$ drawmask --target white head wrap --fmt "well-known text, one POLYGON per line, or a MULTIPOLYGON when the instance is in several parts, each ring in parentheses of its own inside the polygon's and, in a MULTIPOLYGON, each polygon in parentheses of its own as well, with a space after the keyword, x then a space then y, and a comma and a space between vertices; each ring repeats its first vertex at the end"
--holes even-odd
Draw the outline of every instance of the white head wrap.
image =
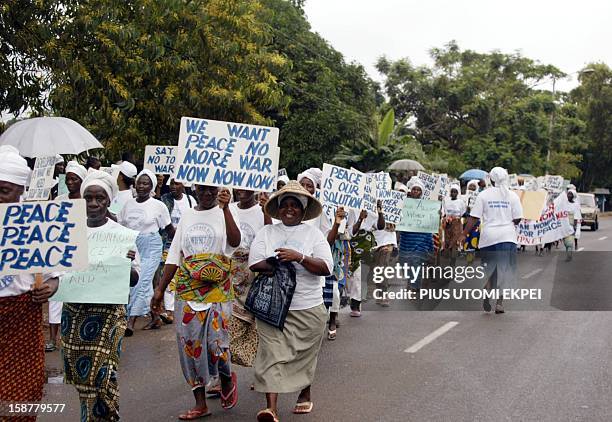
MULTIPOLYGON (((408 193, 410 188, 409 187, 399 182, 396 182, 394 189, 397 191, 402 191, 400 192, 408 193)), ((409 181, 408 183, 410 183, 409 181)))
POLYGON ((421 180, 417 178, 418 179, 416 179, 412 181, 412 186, 410 187, 411 191, 414 187, 419 187, 424 193, 425 189, 425 186, 421 180))
POLYGON ((479 187, 479 180, 477 179, 471 179, 467 184, 467 185, 466 189, 469 190, 470 186, 475 186, 476 190, 477 191, 479 187))
POLYGON ((87 170, 86 168, 75 161, 69 161, 66 166, 65 173, 73 173, 75 174, 83 181, 87 175, 87 170))
POLYGON ((119 172, 123 174, 129 178, 134 178, 137 174, 137 169, 135 165, 127 161, 124 161, 119 164, 113 164, 112 163, 111 168, 116 169, 118 169, 119 172))
POLYGON ((457 190, 458 196, 461 194, 461 190, 459 185, 454 183, 455 184, 451 184, 449 191, 449 196, 450 194, 450 193, 453 189, 457 190))
POLYGON ((575 189, 571 189, 567 191, 570 192, 574 195, 573 196, 574 202, 579 201, 578 195, 575 189))
POLYGON ((495 187, 500 189, 504 197, 508 195, 509 189, 509 176, 506 169, 499 167, 494 167, 489 173, 491 181, 495 183, 495 187))
POLYGON ((55 160, 54 164, 63 163, 65 162, 65 160, 62 156, 58 154, 58 155, 55 156, 55 160))
POLYGON ((567 186, 567 190, 570 191, 574 190, 574 191, 576 190, 576 186, 572 184, 570 184, 567 186))
POLYGON ((286 192, 288 193, 281 194, 278 198, 278 202, 279 208, 283 199, 290 197, 297 199, 302 205, 303 209, 304 210, 305 210, 308 202, 308 198, 303 195, 297 194, 298 193, 286 192))
POLYGON ((136 182, 141 176, 145 175, 147 176, 151 179, 152 185, 152 191, 156 191, 155 190, 157 186, 157 179, 156 175, 152 171, 147 169, 143 169, 136 177, 136 182))
POLYGON ((306 170, 298 175, 297 181, 300 182, 303 178, 307 178, 309 179, 314 183, 315 187, 321 186, 320 185, 322 177, 322 170, 321 170, 317 168, 308 168, 310 169, 306 170))
POLYGON ((115 181, 111 175, 103 171, 97 170, 90 168, 87 173, 87 175, 83 181, 81 185, 81 196, 84 197, 84 194, 87 187, 94 185, 102 187, 108 195, 111 201, 116 197, 118 191, 118 187, 115 181))
POLYGON ((19 152, 14 146, 4 145, 0 147, 0 181, 8 182, 25 187, 28 183, 31 171, 27 164, 27 161, 19 155, 19 152))
POLYGON ((283 175, 278 177, 277 182, 281 182, 281 181, 285 183, 286 185, 290 180, 287 175, 283 175))

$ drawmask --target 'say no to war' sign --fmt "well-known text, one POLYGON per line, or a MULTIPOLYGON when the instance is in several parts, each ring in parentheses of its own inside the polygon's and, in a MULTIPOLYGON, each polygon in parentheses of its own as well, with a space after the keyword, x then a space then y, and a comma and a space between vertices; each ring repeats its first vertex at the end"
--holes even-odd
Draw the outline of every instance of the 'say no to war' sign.
POLYGON ((258 191, 272 191, 276 187, 280 150, 278 144, 279 128, 202 119, 182 117, 174 171, 175 180, 188 183, 230 187, 258 191))
POLYGON ((155 174, 170 175, 174 173, 174 166, 176 159, 175 152, 177 147, 168 146, 148 145, 145 147, 144 168, 153 171, 155 174))

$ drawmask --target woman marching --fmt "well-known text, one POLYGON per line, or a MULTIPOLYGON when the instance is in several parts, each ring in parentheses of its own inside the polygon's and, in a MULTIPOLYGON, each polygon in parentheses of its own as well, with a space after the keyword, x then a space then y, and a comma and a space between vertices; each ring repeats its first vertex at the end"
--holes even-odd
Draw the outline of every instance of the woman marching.
POLYGON ((196 208, 187 210, 183 213, 169 250, 161 281, 156 288, 150 307, 155 311, 160 311, 165 290, 176 274, 175 313, 177 342, 180 362, 184 377, 191 388, 195 399, 195 406, 179 416, 180 420, 192 420, 211 415, 207 406, 205 387, 211 378, 219 376, 221 381, 221 403, 224 409, 232 409, 238 401, 236 375, 231 369, 228 326, 232 311, 233 291, 230 278, 231 264, 230 256, 241 241, 240 222, 229 206, 231 195, 228 190, 221 190, 215 186, 195 185, 195 193, 198 203, 196 208))
MULTIPOLYGON (((117 374, 120 359, 121 343, 125 333, 127 316, 125 304, 64 303, 62 315, 62 328, 61 332, 65 383, 74 385, 79 394, 82 421, 119 421, 119 396, 117 374)), ((117 192, 116 184, 110 175, 102 171, 90 169, 81 186, 81 192, 87 206, 87 231, 89 239, 108 230, 118 231, 124 228, 119 224, 107 217, 108 208, 117 192)), ((139 275, 139 263, 135 243, 125 256, 132 261, 130 277, 120 281, 130 286, 137 283, 139 275)), ((96 258, 90 256, 90 262, 96 258)), ((117 255, 118 260, 124 255, 117 255)))
MULTIPOLYGON (((118 216, 118 222, 122 225, 140 233, 136 241, 142 264, 142 268, 138 284, 131 289, 128 310, 129 319, 125 335, 127 337, 132 336, 135 324, 137 318, 149 314, 149 306, 153 291, 153 279, 160 262, 162 251, 162 240, 159 231, 165 229, 169 237, 173 236, 175 231, 167 208, 162 202, 151 197, 151 192, 156 188, 157 178, 152 171, 145 169, 136 178, 136 198, 130 199, 125 203, 118 216)), ((159 329, 162 323, 158 316, 153 315, 151 321, 143 329, 159 329)))
MULTIPOLYGON (((87 174, 87 169, 75 161, 71 161, 66 165, 65 170, 66 176, 65 181, 68 192, 67 194, 59 195, 55 200, 76 199, 81 199, 81 185, 87 174)), ((49 302, 49 317, 50 343, 45 345, 45 352, 51 352, 57 350, 57 339, 61 322, 62 308, 62 302, 58 302, 51 300, 49 302)))
POLYGON ((267 273, 274 271, 272 265, 267 262, 268 258, 275 257, 281 261, 293 263, 296 271, 296 287, 282 331, 264 322, 257 321, 259 344, 254 365, 256 391, 266 393, 267 408, 257 413, 257 421, 270 422, 278 421, 277 399, 279 393, 300 392, 293 412, 299 414, 310 413, 312 409, 311 386, 314 380, 318 355, 325 329, 327 314, 321 293, 322 279, 333 271, 333 260, 329 244, 319 229, 302 222, 316 218, 323 212, 320 203, 306 190, 294 180, 272 195, 265 206, 265 212, 273 218, 281 219, 281 224, 267 225, 257 234, 251 246, 249 264, 252 271, 267 273))
MULTIPOLYGON (((480 236, 480 221, 477 221, 463 243, 463 249, 467 254, 466 259, 468 264, 473 262, 478 245, 480 236)), ((469 217, 469 213, 474 204, 479 191, 479 179, 473 179, 468 182, 466 188, 466 193, 464 197, 467 206, 466 213, 466 218, 469 217)))
POLYGON ((564 244, 566 251, 566 261, 570 262, 573 258, 573 251, 575 247, 575 238, 582 219, 580 206, 577 194, 575 190, 569 190, 566 192, 562 192, 554 201, 555 213, 562 213, 567 216, 568 222, 573 229, 573 233, 563 239, 564 244))
POLYGON ((458 184, 453 184, 450 188, 450 196, 443 199, 442 210, 444 229, 444 248, 449 254, 451 266, 455 266, 459 241, 461 237, 463 227, 461 220, 467 209, 467 206, 463 199, 459 197, 460 192, 460 188, 458 184))

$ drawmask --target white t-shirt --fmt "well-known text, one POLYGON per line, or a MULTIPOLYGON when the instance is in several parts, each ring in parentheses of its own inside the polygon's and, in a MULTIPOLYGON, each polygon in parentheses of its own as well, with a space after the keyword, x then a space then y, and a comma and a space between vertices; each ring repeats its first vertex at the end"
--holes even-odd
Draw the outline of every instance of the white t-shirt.
POLYGON ((380 247, 390 245, 397 246, 397 236, 395 230, 391 224, 385 224, 385 228, 381 230, 377 230, 378 218, 378 214, 376 214, 369 212, 367 217, 363 222, 361 227, 373 233, 376 243, 376 249, 380 247))
POLYGON ((118 213, 121 211, 124 206, 129 200, 133 199, 133 193, 131 189, 122 191, 118 191, 117 195, 111 203, 110 207, 118 213))
MULTIPOLYGON (((204 253, 222 254, 230 257, 235 248, 229 245, 227 238, 225 220, 222 209, 216 206, 208 210, 199 211, 194 209, 187 209, 182 216, 176 229, 175 235, 167 255, 166 264, 170 264, 180 266, 181 258, 204 253)), ((194 311, 202 311, 208 309, 211 304, 188 301, 188 303, 194 311)), ((230 207, 230 211, 237 226, 240 227, 240 221, 237 215, 230 207)))
MULTIPOLYGON (((21 295, 29 291, 34 284, 34 274, 22 274, 20 275, 0 275, 0 297, 8 297, 21 295)), ((56 277, 60 277, 63 273, 56 272, 56 273, 43 274, 43 281, 56 277)))
MULTIPOLYGON (((333 259, 330 247, 326 239, 319 229, 303 223, 295 226, 286 226, 282 224, 266 225, 259 231, 251 245, 248 265, 251 266, 268 258, 275 256, 275 249, 284 248, 292 249, 307 256, 323 259, 331 274, 333 270, 333 259)), ((296 271, 296 287, 289 310, 300 310, 309 309, 323 303, 322 290, 326 277, 315 275, 307 271, 302 265, 294 263, 296 271)))
POLYGON ((257 233, 264 227, 264 214, 262 208, 258 203, 247 209, 242 209, 238 207, 238 202, 230 204, 230 208, 233 214, 237 214, 240 221, 241 241, 240 247, 248 250, 257 233))
POLYGON ((118 216, 118 222, 122 225, 133 230, 139 231, 141 233, 154 233, 168 226, 171 222, 170 216, 167 207, 159 200, 151 198, 139 204, 134 198, 125 203, 118 216))
POLYGON ((330 221, 324 213, 321 213, 318 217, 310 220, 304 221, 303 223, 312 227, 319 229, 326 239, 328 233, 331 229, 332 226, 330 221))
POLYGON ((444 216, 451 217, 461 217, 466 212, 467 208, 466 202, 458 196, 456 200, 452 200, 449 196, 443 199, 443 204, 442 211, 444 216))
POLYGON ((196 200, 192 197, 186 194, 183 194, 181 200, 174 199, 174 204, 172 212, 170 216, 172 224, 176 228, 182 216, 187 209, 194 208, 197 204, 196 200))
POLYGON ((515 226, 513 222, 514 219, 521 219, 523 215, 522 205, 517 194, 511 191, 506 191, 506 197, 501 188, 492 187, 486 189, 477 196, 475 203, 470 213, 471 216, 481 219, 482 226, 479 243, 479 247, 481 248, 504 242, 508 242, 517 243, 517 238, 515 226))

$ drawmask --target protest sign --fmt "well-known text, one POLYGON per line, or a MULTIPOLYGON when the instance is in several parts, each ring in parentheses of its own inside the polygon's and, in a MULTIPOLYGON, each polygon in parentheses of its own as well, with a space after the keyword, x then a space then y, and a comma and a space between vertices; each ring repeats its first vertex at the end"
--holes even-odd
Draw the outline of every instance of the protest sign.
POLYGON ((479 192, 476 190, 472 191, 472 190, 467 189, 465 194, 464 197, 465 202, 468 208, 472 208, 474 206, 476 198, 477 197, 479 192))
POLYGON ((364 174, 357 170, 351 170, 325 163, 323 164, 322 185, 322 191, 321 198, 322 202, 337 207, 343 206, 346 209, 354 209, 359 210, 363 209, 364 202, 366 178, 364 174))
MULTIPOLYGON (((438 195, 444 197, 448 196, 448 190, 450 187, 448 176, 449 175, 443 174, 434 174, 437 178, 437 183, 435 192, 438 192, 438 195)), ((437 200, 437 196, 435 199, 437 200)))
POLYGON ((546 205, 548 193, 544 190, 533 191, 529 191, 513 190, 519 197, 523 210, 523 218, 529 220, 538 220, 540 217, 546 205))
POLYGON ((509 177, 509 187, 512 189, 518 189, 519 187, 519 183, 517 174, 510 174, 509 177))
POLYGON ((376 197, 381 200, 390 197, 390 192, 392 189, 392 181, 389 173, 384 172, 374 173, 374 177, 376 181, 376 197))
POLYGON ((568 212, 556 212, 552 202, 537 221, 523 219, 516 228, 517 234, 517 240, 520 245, 540 245, 557 241, 574 233, 573 227, 569 223, 568 212))
POLYGON ((174 180, 185 183, 219 186, 257 191, 273 191, 276 187, 280 154, 278 143, 279 132, 278 128, 203 119, 183 117, 181 121, 174 172, 174 180))
POLYGON ((25 274, 84 269, 88 264, 87 245, 86 212, 85 199, 73 200, 0 204, 0 275, 8 275, 25 274))
POLYGON ((429 174, 423 171, 418 171, 417 177, 423 184, 425 188, 421 197, 428 200, 437 200, 439 193, 439 181, 437 176, 429 174))
POLYGON ((397 231, 428 233, 438 233, 440 222, 440 214, 441 202, 429 200, 407 198, 404 203, 401 222, 396 228, 397 231))
POLYGON ((562 191, 563 187, 564 178, 561 176, 545 175, 543 183, 543 188, 554 193, 558 193, 562 191))
POLYGON ((70 272, 61 278, 58 290, 50 300, 75 303, 128 304, 130 285, 131 260, 125 256, 131 250, 135 250, 135 242, 138 232, 119 226, 106 229, 91 231, 88 236, 88 244, 89 266, 85 271, 70 272))
POLYGON ((56 157, 54 156, 49 156, 47 157, 38 157, 35 162, 34 169, 32 173, 29 188, 25 200, 28 201, 47 201, 50 197, 51 190, 55 184, 54 176, 56 157))
POLYGON ((69 192, 67 188, 66 181, 66 176, 65 174, 62 174, 58 175, 58 196, 65 195, 67 195, 69 192))
POLYGON ((170 175, 174 173, 174 166, 176 158, 176 147, 170 146, 147 145, 145 148, 144 163, 144 168, 153 171, 155 174, 170 175))
POLYGON ((282 168, 278 170, 278 177, 287 176, 287 172, 285 168, 282 168))
POLYGON ((364 209, 371 213, 376 213, 377 209, 377 184, 376 179, 374 174, 364 174, 365 179, 364 190, 364 200, 363 209, 364 209))
POLYGON ((406 198, 406 194, 403 192, 394 190, 390 190, 385 198, 381 199, 382 203, 383 213, 385 218, 385 222, 391 224, 399 224, 402 220, 402 212, 404 205, 404 201, 406 198))

